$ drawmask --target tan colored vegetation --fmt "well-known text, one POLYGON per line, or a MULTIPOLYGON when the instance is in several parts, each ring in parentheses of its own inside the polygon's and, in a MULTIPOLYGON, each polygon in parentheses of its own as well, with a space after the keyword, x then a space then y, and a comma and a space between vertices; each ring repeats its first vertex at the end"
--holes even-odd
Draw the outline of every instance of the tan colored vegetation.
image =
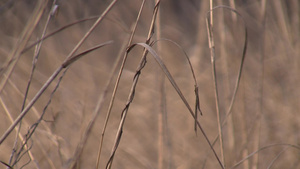
POLYGON ((52 1, 43 0, 33 1, 19 1, 9 0, 0 4, 0 164, 0 168, 107 168, 129 169, 134 168, 182 169, 201 168, 251 169, 270 168, 299 168, 300 134, 299 98, 300 28, 299 24, 300 6, 299 0, 281 1, 221 1, 127 0, 98 1, 94 0, 52 1))

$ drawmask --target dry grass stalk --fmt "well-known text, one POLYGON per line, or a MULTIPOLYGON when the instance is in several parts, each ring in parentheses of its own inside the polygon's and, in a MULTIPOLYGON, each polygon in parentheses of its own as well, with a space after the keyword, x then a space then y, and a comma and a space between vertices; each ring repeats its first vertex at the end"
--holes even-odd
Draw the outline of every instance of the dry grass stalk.
MULTIPOLYGON (((80 57, 81 57, 81 55, 73 56, 75 53, 87 38, 96 27, 103 19, 104 17, 116 2, 116 0, 115 0, 109 5, 103 13, 97 20, 94 24, 89 30, 78 43, 73 49, 67 57, 63 64, 55 71, 43 86, 27 106, 21 113, 15 121, 6 131, 2 136, 0 140, 0 145, 10 133, 13 129, 22 119, 33 105, 43 93, 56 77, 61 71, 72 63, 80 57)), ((19 53, 25 48, 26 43, 25 43, 22 48, 18 49, 20 50, 19 53)), ((35 18, 40 18, 41 13, 38 9, 39 12, 38 13, 39 15, 35 18)), ((28 37, 24 39, 28 39, 24 42, 27 42, 29 37, 28 35, 28 37)), ((33 29, 31 32, 32 33, 33 29)))
MULTIPOLYGON (((105 135, 106 129, 111 112, 116 94, 119 84, 122 73, 128 56, 128 54, 126 51, 124 54, 122 63, 120 68, 119 71, 117 79, 115 83, 111 99, 109 105, 105 120, 103 128, 101 135, 101 138, 99 146, 98 154, 96 164, 96 169, 98 169, 99 168, 101 152, 105 135)), ((139 21, 145 2, 145 0, 142 3, 138 14, 134 25, 128 41, 127 48, 131 45, 132 41, 136 31, 137 25, 139 21)), ((117 67, 115 67, 113 72, 115 71, 117 67)))
MULTIPOLYGON (((113 148, 108 162, 106 166, 107 169, 109 169, 111 168, 114 156, 117 149, 122 135, 123 129, 124 124, 129 107, 134 98, 135 90, 137 84, 141 71, 145 65, 146 63, 146 58, 147 52, 148 51, 144 50, 140 63, 136 71, 136 75, 134 77, 133 83, 128 98, 126 105, 122 112, 122 116, 117 133, 113 148)), ((146 43, 150 43, 150 41, 154 31, 154 27, 155 21, 157 14, 159 6, 159 4, 158 2, 155 6, 151 23, 147 38, 146 43)), ((129 52, 129 51, 130 50, 126 51, 129 52)))
MULTIPOLYGON (((12 5, 11 9, 0 5, 1 19, 9 19, 19 29, 7 28, 6 20, 0 32, 3 37, 0 50, 0 59, 5 63, 1 70, 2 82, 1 98, 3 102, 2 109, 8 115, 1 115, 8 120, 0 124, 4 131, 10 126, 9 130, 16 130, 15 126, 24 121, 15 139, 6 132, 2 138, 0 161, 2 166, 18 168, 23 166, 31 168, 90 168, 96 165, 98 169, 103 160, 115 155, 117 148, 118 153, 114 160, 114 167, 121 168, 197 168, 201 165, 205 168, 261 168, 282 167, 295 168, 299 167, 298 140, 299 118, 294 114, 299 108, 297 101, 299 93, 298 87, 299 57, 299 35, 299 1, 293 0, 289 3, 260 1, 240 2, 231 0, 227 2, 219 1, 188 2, 162 1, 157 15, 158 8, 153 8, 153 1, 143 1, 143 10, 138 3, 129 3, 125 0, 114 6, 109 15, 93 17, 100 10, 92 5, 94 1, 86 2, 76 1, 67 5, 60 1, 59 6, 65 6, 49 25, 49 30, 56 30, 46 36, 42 23, 47 23, 47 16, 35 15, 31 23, 35 30, 28 31, 28 26, 24 29, 30 11, 20 12, 20 10, 35 9, 31 4, 24 7, 12 5), (134 74, 132 59, 125 59, 135 46, 143 47, 144 52, 136 73, 120 124, 120 116, 110 112, 120 108, 119 103, 126 96, 128 84, 123 85, 118 82, 132 83, 126 76, 134 74), (101 44, 75 55, 80 47, 104 39, 114 39, 113 50, 107 50, 99 55, 109 56, 94 60, 81 57, 109 43, 101 44), (16 160, 8 160, 14 145, 22 145, 24 154, 14 166, 16 160), (65 80, 53 99, 52 97, 60 82, 48 97, 46 89, 55 86, 56 75, 65 80), (36 72, 32 75, 35 64, 31 65, 28 55, 31 52, 38 57, 42 42, 43 44, 36 72), (189 80, 190 74, 186 75, 188 63, 191 69, 195 83, 195 96, 186 94, 193 82, 189 80), (88 36, 93 30, 87 21, 100 22, 101 18, 106 20, 96 31, 97 36, 88 36), (111 155, 107 146, 114 137, 112 130, 116 130, 117 125, 120 126, 111 155), (22 111, 22 118, 16 116, 23 103, 30 102, 24 110, 34 109, 34 115, 22 111), (204 27, 205 12, 209 10, 207 21, 210 48, 207 47, 207 40, 204 27), (99 144, 95 138, 102 125, 104 129, 101 134, 99 151, 95 150, 95 145, 99 144), (69 70, 69 76, 64 77, 60 72, 67 70, 70 65, 79 59, 77 66, 69 70), (154 60, 148 60, 146 68, 146 53, 150 53, 161 69, 152 66, 154 60), (213 147, 221 141, 221 153, 223 157, 219 158, 213 147), (199 99, 203 104, 201 108, 206 112, 198 121, 197 113, 200 109, 199 99), (57 29, 56 24, 63 26, 70 16, 78 20, 57 29), (196 137, 193 130, 186 130, 186 127, 201 131, 205 138, 196 137), (85 81, 69 86, 71 81, 83 76, 85 81), (147 41, 143 44, 145 31, 148 26, 157 28, 149 30, 147 41), (130 104, 135 96, 135 103, 131 107, 133 116, 126 116, 130 104), (190 114, 187 120, 180 106, 186 106, 190 114), (179 48, 188 60, 172 57, 178 55, 179 48), (209 48, 213 56, 213 66, 209 65, 209 48), (99 111, 104 107, 108 107, 106 118, 99 111), (240 29, 246 22, 249 29, 249 42, 247 36, 247 29, 240 29), (116 83, 112 85, 113 77, 117 77, 116 69, 120 70, 116 83), (53 102, 43 122, 43 117, 51 101, 53 102), (190 105, 191 99, 195 100, 195 111, 190 105), (213 113, 216 106, 219 110, 218 117, 213 113), (67 57, 63 63, 61 52, 70 51, 62 55, 67 57), (195 13, 200 23, 195 27, 195 13), (20 59, 13 60, 9 57, 18 55, 20 59), (131 31, 127 28, 131 23, 135 25, 131 31), (226 4, 231 6, 220 6, 213 8, 217 4, 226 4), (112 94, 110 104, 106 94, 112 94), (244 64, 246 50, 249 57, 244 64), (165 75, 172 85, 165 83, 165 75), (127 131, 123 133, 125 118, 127 131), (86 112, 92 112, 86 121, 86 112), (98 90, 102 91, 99 96, 94 96, 98 90), (216 12, 215 8, 221 8, 222 12, 216 12), (17 117, 13 124, 8 122, 17 117), (164 48, 161 42, 169 44, 164 48), (78 135, 76 128, 83 132, 78 135), (21 134, 28 130, 26 137, 21 134), (39 35, 39 30, 43 31, 43 36, 39 35), (234 119, 230 128, 230 118, 234 119), (165 54, 164 62, 160 57, 165 54), (195 77, 199 79, 199 88, 195 77), (243 50, 242 58, 238 55, 243 50), (37 45, 35 52, 31 49, 37 45), (241 79, 242 68, 243 72, 242 84, 241 79), (124 63, 119 66, 122 58, 124 63), (17 45, 11 45, 18 40, 17 45), (29 80, 23 78, 29 75, 29 80), (240 15, 234 8, 239 9, 240 15), (230 61, 227 56, 234 58, 230 61), (156 110, 161 113, 153 114, 156 110), (153 45, 157 45, 156 52, 153 45), (156 70, 149 73, 149 69, 156 70), (61 67, 55 71, 56 66, 61 67), (44 83, 51 74, 50 79, 44 83), (29 46, 26 41, 31 41, 29 46), (32 121, 37 117, 38 121, 32 121), (202 142, 208 142, 209 146, 202 142), (197 68, 193 69, 192 64, 197 68), (39 40, 35 42, 37 36, 39 40)), ((104 11, 110 2, 97 1, 104 11)), ((113 156, 107 166, 111 167, 113 156)))
POLYGON ((215 53, 215 47, 213 31, 213 1, 211 0, 210 7, 210 13, 209 11, 210 17, 210 21, 208 22, 207 20, 207 24, 208 28, 207 29, 208 33, 209 45, 211 56, 212 74, 214 85, 216 110, 217 116, 218 131, 219 135, 219 140, 221 156, 221 162, 225 169, 225 162, 224 150, 223 141, 223 134, 221 124, 221 118, 219 104, 219 98, 217 81, 216 77, 216 73, 215 58, 216 58, 215 53))
POLYGON ((16 45, 7 59, 0 71, 0 72, 3 77, 0 83, 0 94, 3 90, 3 89, 14 68, 21 55, 21 53, 25 47, 28 41, 40 19, 46 7, 48 1, 46 0, 39 0, 37 5, 36 5, 35 9, 32 14, 32 15, 23 31, 21 36, 16 45), (7 76, 3 76, 4 74, 7 76))
MULTIPOLYGON (((168 78, 170 82, 185 105, 188 109, 190 114, 195 120, 197 124, 198 127, 205 138, 216 158, 222 169, 224 167, 214 149, 207 136, 206 133, 199 122, 196 118, 196 116, 183 94, 170 73, 164 63, 161 59, 156 53, 148 44, 144 43, 136 43, 138 44, 134 44, 131 48, 128 49, 130 50, 136 45, 140 45, 142 46, 150 52, 155 59, 156 61, 162 69, 165 74, 168 78)), ((195 91, 197 91, 196 89, 195 91)))
MULTIPOLYGON (((165 105, 166 101, 165 90, 164 91, 165 85, 165 78, 163 74, 156 73, 158 74, 156 75, 161 77, 157 79, 161 80, 160 81, 160 90, 162 91, 161 95, 160 106, 161 104, 160 109, 158 113, 158 167, 156 168, 161 169, 165 168, 164 167, 164 129, 165 127, 164 122, 165 122, 164 118, 165 116, 163 115, 167 113, 166 104, 165 105)), ((161 15, 160 17, 161 13, 159 9, 158 9, 156 21, 155 26, 156 24, 156 39, 161 39, 161 15)), ((158 53, 161 53, 162 49, 162 46, 158 44, 157 49, 158 53)), ((154 0, 155 4, 161 3, 160 2, 160 0, 154 0)))

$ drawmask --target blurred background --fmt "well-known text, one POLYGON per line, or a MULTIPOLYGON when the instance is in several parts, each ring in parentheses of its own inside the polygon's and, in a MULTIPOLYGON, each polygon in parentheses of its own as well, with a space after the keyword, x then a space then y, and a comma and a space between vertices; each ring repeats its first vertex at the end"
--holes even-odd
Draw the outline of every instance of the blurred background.
MULTIPOLYGON (((219 8, 213 11, 213 25, 216 59, 216 78, 218 83, 220 119, 227 122, 222 128, 224 157, 226 168, 300 168, 299 143, 300 145, 299 86, 300 43, 299 30, 300 4, 298 0, 280 1, 250 0, 214 0, 213 6, 226 5, 237 10, 241 16, 227 9, 219 8), (230 115, 226 118, 241 63, 245 38, 245 26, 248 32, 248 44, 238 91, 230 115)), ((113 40, 112 44, 96 50, 79 59, 69 67, 53 97, 50 96, 60 78, 55 79, 34 105, 16 128, 4 141, 0 146, 0 161, 16 168, 96 168, 100 141, 111 96, 121 63, 118 57, 123 55, 143 0, 119 0, 111 9, 79 49, 77 54, 96 45, 113 40), (47 108, 44 116, 25 147, 21 149, 24 137, 41 116, 50 98, 51 103, 47 108), (95 122, 77 159, 76 151, 92 117, 95 122), (105 98, 95 119, 93 114, 101 97, 105 98), (117 72, 112 68, 117 64, 117 72), (20 128, 20 135, 16 134, 20 128)), ((113 161, 112 168, 124 169, 131 168, 171 168, 183 169, 202 168, 221 168, 200 130, 194 131, 194 120, 167 78, 163 79, 164 74, 149 53, 136 88, 134 100, 130 106, 126 119, 121 140, 113 161)), ((218 134, 218 127, 212 71, 206 21, 210 7, 210 1, 191 0, 186 1, 174 0, 161 0, 159 8, 159 22, 156 26, 152 40, 166 38, 179 44, 182 49, 167 41, 158 41, 153 47, 162 58, 192 108, 195 103, 194 82, 188 62, 184 55, 185 50, 194 69, 199 87, 200 107, 203 113, 198 119, 211 143, 218 134)), ((0 93, 0 134, 4 133, 21 112, 32 68, 36 47, 23 50, 38 40, 42 34, 54 1, 10 0, 1 0, 0 5, 0 57, 1 83, 8 77, 0 93), (35 27, 30 23, 38 6, 46 3, 45 9, 35 27), (34 28, 28 40, 24 42, 23 36, 29 28, 34 28), (6 64, 17 63, 8 76, 6 64), (18 57, 12 57, 18 49, 22 51, 18 57)), ((56 4, 57 10, 52 16, 47 27, 46 35, 78 20, 87 19, 55 34, 43 41, 25 104, 26 106, 51 75, 62 63, 80 40, 112 1, 106 0, 58 0, 56 4)), ((142 47, 136 47, 129 53, 105 133, 99 168, 104 168, 109 160, 124 107, 143 51, 142 47)), ((154 0, 146 0, 132 43, 146 42, 155 4, 154 0)), ((221 158, 221 147, 218 139, 213 147, 221 158)), ((3 163, 0 168, 6 168, 3 163)))

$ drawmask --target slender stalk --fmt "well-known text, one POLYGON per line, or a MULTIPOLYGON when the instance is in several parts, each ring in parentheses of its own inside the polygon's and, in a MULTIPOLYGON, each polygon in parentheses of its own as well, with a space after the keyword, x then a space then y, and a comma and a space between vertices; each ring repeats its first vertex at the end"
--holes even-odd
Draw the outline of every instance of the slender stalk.
MULTIPOLYGON (((126 105, 122 113, 121 122, 120 120, 119 126, 113 148, 111 154, 110 158, 106 166, 106 169, 110 169, 111 168, 114 156, 119 144, 123 132, 123 128, 125 121, 130 105, 133 100, 136 86, 139 79, 139 78, 141 71, 145 65, 146 63, 146 56, 148 52, 145 48, 139 65, 139 66, 136 71, 136 75, 134 77, 133 83, 128 98, 126 105)), ((155 20, 157 15, 159 4, 158 2, 155 6, 154 11, 152 18, 150 27, 147 38, 146 43, 147 44, 149 44, 154 31, 155 20)))
POLYGON ((211 57, 212 70, 212 74, 214 85, 216 110, 217 114, 217 120, 218 126, 219 138, 221 157, 222 163, 224 166, 224 168, 226 168, 225 163, 224 151, 223 142, 223 135, 221 123, 221 117, 219 107, 219 100, 218 87, 216 74, 215 55, 214 34, 213 36, 213 0, 210 0, 210 23, 207 23, 208 27, 208 33, 209 45, 211 57))
MULTIPOLYGON (((103 129, 101 134, 101 138, 99 146, 97 158, 96 165, 96 169, 100 168, 99 167, 100 162, 100 158, 102 150, 103 143, 106 130, 106 129, 111 112, 114 102, 114 101, 119 84, 121 78, 121 74, 122 75, 126 60, 127 60, 128 54, 129 53, 125 52, 123 59, 118 75, 113 91, 113 92, 109 105, 105 120, 103 129)), ((128 41, 127 47, 129 47, 131 45, 137 26, 140 19, 141 14, 143 10, 145 2, 145 0, 143 0, 143 2, 142 3, 134 25, 133 28, 132 32, 128 41)))
MULTIPOLYGON (((33 59, 31 72, 29 77, 26 89, 24 96, 23 102, 22 106, 21 111, 24 109, 26 102, 28 94, 32 80, 36 65, 40 51, 42 44, 43 40, 36 45, 36 49, 34 53, 33 59)), ((17 133, 15 140, 15 142, 12 153, 11 152, 11 157, 9 161, 9 163, 10 165, 14 156, 14 152, 15 152, 18 140, 19 134, 20 136, 21 124, 22 124, 20 121, 17 133)), ((52 11, 50 10, 49 14, 42 33, 41 38, 42 39, 44 38, 46 31, 48 27, 50 21, 52 17, 52 11)), ((54 0, 52 4, 52 7, 53 9, 56 4, 56 0, 54 0)), ((30 156, 30 158, 34 160, 33 156, 32 156, 30 151, 29 150, 30 156)), ((28 149, 26 145, 25 149, 28 149)), ((23 142, 23 137, 22 140, 23 142)), ((38 169, 38 166, 37 167, 38 169)))
POLYGON ((3 67, 0 71, 0 76, 3 76, 3 74, 6 74, 6 76, 2 77, 0 83, 0 95, 5 86, 17 63, 20 57, 22 52, 26 45, 34 30, 34 29, 40 20, 41 17, 47 5, 48 0, 39 0, 34 10, 32 15, 24 29, 16 45, 12 51, 6 62, 3 67))
MULTIPOLYGON (((15 121, 6 131, 2 136, 0 139, 0 145, 4 141, 6 137, 10 134, 13 129, 21 120, 27 113, 29 110, 42 94, 52 82, 61 71, 61 70, 65 68, 74 61, 73 55, 75 54, 75 53, 79 48, 92 32, 96 27, 103 19, 117 1, 118 0, 113 0, 110 4, 102 14, 92 26, 89 30, 78 43, 73 49, 67 57, 63 64, 56 70, 42 87, 39 91, 27 106, 21 113, 15 121)), ((25 46, 24 44, 24 47, 18 52, 21 52, 25 46)), ((0 86, 0 90, 2 90, 1 86, 2 84, 0 86)))
MULTIPOLYGON (((13 122, 13 118, 9 112, 9 111, 6 105, 1 97, 0 96, 0 101, 1 105, 3 108, 9 119, 12 124, 13 122)), ((35 159, 31 151, 27 145, 25 143, 25 149, 29 150, 28 151, 29 158, 33 160, 34 161, 35 159)), ((23 144, 24 142, 24 138, 17 128, 15 128, 15 130, 19 139, 20 139, 23 144)), ((12 153, 9 163, 10 166, 12 161, 13 155, 14 153, 12 153)), ((37 164, 35 167, 38 168, 37 164)))
MULTIPOLYGON (((189 112, 197 124, 198 127, 205 138, 216 158, 222 169, 224 169, 224 167, 214 149, 206 134, 206 133, 199 122, 196 118, 196 116, 191 107, 187 101, 185 97, 182 93, 180 89, 176 83, 174 79, 171 75, 166 66, 162 60, 150 46, 145 43, 137 43, 130 47, 129 50, 131 50, 134 46, 139 45, 140 45, 147 49, 152 55, 163 71, 169 80, 173 87, 176 91, 187 108, 188 108, 189 112)), ((137 73, 138 76, 140 73, 140 69, 137 73)), ((133 93, 134 95, 134 91, 133 89, 133 93)), ((143 64, 142 67, 144 66, 143 64)))
POLYGON ((80 47, 92 32, 101 22, 103 19, 115 4, 117 1, 118 0, 113 0, 101 15, 95 22, 88 31, 77 44, 70 53, 67 57, 66 61, 67 60, 69 60, 75 53, 80 47))
MULTIPOLYGON (((265 47, 265 42, 266 36, 265 31, 265 27, 266 21, 265 23, 266 15, 266 0, 263 0, 261 3, 261 10, 260 21, 263 27, 262 26, 261 34, 263 35, 261 41, 260 39, 261 44, 260 53, 260 70, 261 74, 260 79, 259 93, 260 91, 259 109, 256 122, 257 122, 256 127, 257 134, 254 136, 254 141, 253 146, 255 150, 259 149, 260 145, 261 127, 262 120, 261 119, 262 116, 264 111, 263 109, 264 103, 264 79, 265 73, 264 69, 265 47)), ((258 169, 259 167, 259 154, 255 154, 253 157, 253 162, 252 160, 253 166, 252 164, 252 169, 258 169)))
MULTIPOLYGON (((96 115, 98 115, 100 112, 100 110, 102 107, 104 100, 106 97, 108 90, 108 89, 111 84, 113 80, 113 75, 116 73, 117 67, 120 61, 121 57, 121 53, 120 53, 114 65, 113 66, 112 72, 111 72, 109 80, 105 86, 105 90, 104 91, 99 98, 98 101, 96 108, 95 108, 93 117, 90 119, 93 120, 93 124, 94 123, 96 115)), ((103 141, 104 139, 104 135, 108 120, 109 119, 107 115, 105 122, 102 133, 100 142, 98 150, 98 152, 96 164, 96 169, 98 169, 99 168, 101 152, 102 148, 103 141)), ((90 124, 92 122, 91 120, 90 124)), ((123 46, 122 48, 124 48, 123 46)))
POLYGON ((300 147, 296 145, 289 144, 283 143, 278 143, 276 144, 272 144, 262 147, 261 147, 257 150, 251 153, 241 160, 231 167, 230 168, 230 169, 234 169, 238 167, 240 165, 245 161, 247 160, 254 155, 266 149, 267 149, 280 146, 292 148, 298 149, 296 150, 300 151, 300 147))
POLYGON ((52 82, 61 71, 63 68, 61 65, 51 76, 44 84, 38 92, 34 97, 28 104, 20 114, 11 125, 1 137, 0 140, 0 146, 6 138, 16 126, 22 119, 27 113, 33 105, 39 98, 52 82))
MULTIPOLYGON (((162 92, 161 93, 161 97, 158 116, 158 169, 163 169, 164 155, 164 127, 164 114, 167 113, 166 110, 165 100, 166 100, 165 92, 164 87, 165 89, 165 79, 164 81, 165 76, 162 74, 158 73, 155 74, 160 77, 158 78, 160 82, 159 84, 162 92)), ((156 22, 155 27, 156 25, 156 38, 157 40, 161 38, 161 21, 160 12, 158 11, 156 22)), ((161 53, 162 49, 161 45, 159 44, 158 43, 157 49, 158 53, 161 53)), ((160 0, 155 0, 155 2, 156 4, 160 2, 160 0)))

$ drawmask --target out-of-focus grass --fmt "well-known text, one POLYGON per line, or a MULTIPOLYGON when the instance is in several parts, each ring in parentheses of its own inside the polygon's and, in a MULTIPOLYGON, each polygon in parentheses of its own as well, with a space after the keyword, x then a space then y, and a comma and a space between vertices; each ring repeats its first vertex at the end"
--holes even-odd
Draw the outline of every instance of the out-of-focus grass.
MULTIPOLYGON (((244 18, 248 31, 248 47, 240 84, 232 112, 223 128, 224 152, 226 168, 230 168, 251 153, 261 149, 257 156, 252 156, 236 168, 266 168, 270 166, 277 168, 299 168, 299 149, 287 145, 299 145, 299 90, 299 1, 293 0, 288 2, 274 1, 236 1, 232 3, 217 1, 214 5, 228 5, 235 8, 244 18), (262 147, 280 143, 284 145, 271 146, 265 149, 262 147)), ((103 93, 118 54, 125 51, 124 45, 127 41, 140 7, 141 1, 118 1, 84 43, 77 53, 96 45, 110 40, 114 41, 113 45, 102 48, 91 53, 72 64, 64 77, 49 106, 41 123, 28 142, 31 156, 35 159, 23 168, 59 168, 68 167, 75 150, 95 108, 99 97, 103 93)), ((159 127, 158 122, 161 100, 160 76, 162 72, 153 58, 149 56, 136 88, 135 96, 128 113, 119 147, 116 153, 112 168, 158 168, 158 154, 163 152, 163 168, 219 168, 218 164, 202 134, 198 131, 197 136, 194 130, 194 120, 167 79, 165 85, 167 114, 163 116, 163 151, 159 151, 159 127)), ((211 74, 210 56, 205 21, 209 7, 209 1, 169 1, 161 1, 159 9, 161 22, 159 27, 160 36, 176 42, 182 46, 190 57, 199 85, 199 96, 203 115, 198 119, 212 143, 218 132, 213 83, 211 74)), ((220 106, 220 114, 223 121, 231 99, 242 53, 244 38, 244 26, 241 19, 227 10, 218 9, 214 11, 214 38, 216 50, 216 67, 220 106)), ((30 101, 56 68, 60 66, 70 52, 96 20, 90 20, 75 25, 52 36, 43 42, 26 103, 30 101)), ((34 52, 34 47, 20 57, 1 94, 0 119, 1 136, 11 124, 9 114, 14 120, 21 111, 25 91, 31 69, 34 52)), ((37 2, 29 1, 11 1, 13 5, 0 7, 0 58, 1 68, 16 45, 37 2)), ((113 144, 120 119, 138 63, 142 54, 141 48, 136 48, 129 54, 116 96, 105 135, 99 168, 104 168, 108 160, 113 144)), ((190 104, 194 104, 194 86, 188 63, 180 50, 169 42, 160 41, 154 49, 160 48, 160 55, 180 88, 190 104)), ((100 15, 110 3, 109 1, 58 1, 59 12, 50 21, 46 34, 77 20, 100 15)), ((77 168, 95 168, 102 129, 113 88, 112 83, 108 89, 108 93, 77 164, 77 168)), ((24 137, 28 130, 41 115, 58 80, 57 78, 42 95, 22 121, 20 136, 24 137)), ((154 1, 146 1, 133 41, 134 43, 145 42, 154 7, 154 1)), ((13 150, 16 134, 15 129, 0 146, 0 161, 8 163, 13 150)), ((33 43, 40 37, 52 3, 51 1, 29 40, 27 46, 33 43)), ((14 168, 20 168, 29 161, 29 156, 24 150, 25 154, 14 168)), ((219 156, 220 149, 218 141, 214 147, 219 156)), ((20 150, 21 141, 19 139, 16 148, 20 150)), ((1 80, 6 76, 1 73, 1 80)), ((117 74, 113 78, 114 82, 117 74)))

